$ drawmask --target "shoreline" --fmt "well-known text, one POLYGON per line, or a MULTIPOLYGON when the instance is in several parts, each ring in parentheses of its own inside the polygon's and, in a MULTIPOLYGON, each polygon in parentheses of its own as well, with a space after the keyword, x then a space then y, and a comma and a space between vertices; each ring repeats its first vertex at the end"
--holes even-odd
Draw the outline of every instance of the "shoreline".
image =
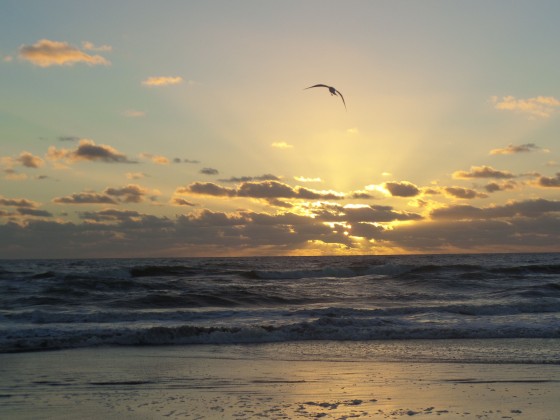
MULTIPOLYGON (((321 418, 325 419, 427 417, 443 419, 468 418, 511 418, 554 419, 560 411, 560 364, 430 362, 409 360, 383 361, 361 357, 358 352, 366 356, 380 344, 370 342, 356 343, 354 349, 337 342, 304 342, 243 345, 214 345, 147 347, 105 347, 0 355, 0 417, 16 419, 47 418, 163 418, 216 419, 247 418, 321 418)), ((444 350, 446 343, 435 340, 431 344, 436 352, 444 350)), ((500 344, 488 339, 489 349, 500 344)))

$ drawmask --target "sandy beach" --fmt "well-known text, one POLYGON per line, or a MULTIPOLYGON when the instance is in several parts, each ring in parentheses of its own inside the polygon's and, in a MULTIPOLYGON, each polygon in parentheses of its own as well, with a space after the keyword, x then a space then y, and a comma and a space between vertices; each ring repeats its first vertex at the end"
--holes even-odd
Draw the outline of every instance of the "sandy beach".
POLYGON ((308 342, 295 344, 145 347, 108 347, 0 355, 0 417, 13 419, 64 418, 110 419, 114 418, 147 419, 170 418, 209 419, 260 418, 314 418, 337 419, 362 418, 422 418, 555 419, 560 411, 560 366, 556 364, 507 364, 430 362, 392 361, 381 355, 378 361, 358 356, 377 352, 375 343, 308 342))

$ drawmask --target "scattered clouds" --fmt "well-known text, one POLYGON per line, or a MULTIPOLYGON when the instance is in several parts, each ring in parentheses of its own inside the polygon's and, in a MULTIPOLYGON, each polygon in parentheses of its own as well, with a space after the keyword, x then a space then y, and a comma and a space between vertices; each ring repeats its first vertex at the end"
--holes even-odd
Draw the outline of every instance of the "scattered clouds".
MULTIPOLYGON (((28 61, 35 65, 40 67, 59 66, 71 66, 77 63, 84 63, 90 65, 110 65, 110 62, 105 58, 99 55, 91 55, 66 42, 59 42, 46 39, 42 39, 32 45, 22 45, 19 50, 19 57, 24 60, 28 61)), ((104 46, 103 51, 108 51, 109 46, 104 46)), ((94 45, 90 43, 87 43, 87 46, 94 45)))
POLYGON ((463 179, 484 178, 507 179, 515 178, 515 175, 507 171, 497 170, 489 166, 472 166, 470 171, 457 171, 452 174, 454 179, 463 179))
MULTIPOLYGON (((491 149, 490 154, 491 155, 514 154, 519 153, 527 153, 533 151, 540 150, 542 149, 533 143, 529 143, 516 146, 511 144, 504 148, 491 149)), ((541 150, 549 152, 547 151, 549 150, 543 149, 541 150)))
POLYGON ((512 111, 527 114, 533 118, 547 118, 557 111, 560 106, 560 101, 552 96, 541 96, 525 99, 517 99, 513 96, 505 96, 501 98, 495 96, 491 96, 490 101, 496 109, 501 110, 512 111))
POLYGON ((271 145, 272 148, 283 149, 289 149, 295 147, 292 145, 287 143, 282 141, 283 142, 273 142, 271 145))
POLYGON ((74 163, 78 161, 99 161, 109 163, 137 163, 131 160, 114 148, 108 145, 97 145, 93 140, 85 139, 81 139, 77 148, 73 150, 63 149, 58 149, 53 146, 49 147, 47 154, 47 158, 54 161, 63 160, 69 163, 74 163))
POLYGON ((183 78, 179 76, 168 77, 166 76, 156 76, 154 77, 150 77, 143 81, 142 80, 142 85, 152 87, 160 87, 180 84, 183 82, 183 78))

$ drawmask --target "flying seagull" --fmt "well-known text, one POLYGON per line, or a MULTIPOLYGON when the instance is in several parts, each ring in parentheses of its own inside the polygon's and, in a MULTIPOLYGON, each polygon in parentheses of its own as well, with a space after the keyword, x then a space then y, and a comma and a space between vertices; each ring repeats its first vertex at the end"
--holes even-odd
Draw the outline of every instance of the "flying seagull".
POLYGON ((315 85, 314 85, 304 89, 304 90, 317 87, 323 87, 328 88, 328 89, 332 96, 336 96, 338 94, 341 98, 345 107, 347 110, 344 98, 340 91, 339 91, 336 89, 334 87, 323 84, 317 84, 315 85))

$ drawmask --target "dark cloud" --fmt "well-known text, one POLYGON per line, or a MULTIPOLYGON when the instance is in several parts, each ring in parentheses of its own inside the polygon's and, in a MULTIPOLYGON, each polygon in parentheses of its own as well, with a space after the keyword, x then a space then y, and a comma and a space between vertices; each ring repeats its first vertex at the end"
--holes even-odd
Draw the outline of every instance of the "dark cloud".
POLYGON ((83 192, 81 193, 74 193, 68 196, 54 198, 52 202, 59 204, 114 204, 118 203, 113 199, 105 194, 101 194, 94 192, 83 192))
POLYGON ((95 212, 80 212, 79 217, 84 220, 92 221, 97 222, 122 222, 127 221, 144 216, 140 213, 136 211, 125 210, 109 209, 99 211, 95 212))
POLYGON ((147 189, 135 184, 130 184, 123 187, 117 188, 111 187, 107 188, 101 193, 89 191, 71 194, 70 196, 60 197, 55 198, 53 202, 60 204, 117 204, 118 202, 125 203, 142 203, 149 193, 147 189))
POLYGON ((22 152, 17 159, 18 162, 23 166, 30 168, 38 168, 42 166, 44 164, 43 159, 28 152, 22 152))
POLYGON ((71 163, 82 160, 89 161, 99 161, 109 163, 138 163, 135 161, 131 161, 128 157, 109 145, 97 145, 94 141, 86 139, 82 139, 75 150, 57 149, 51 146, 48 151, 47 156, 53 160, 65 160, 71 163))
POLYGON ((73 136, 59 136, 58 139, 59 141, 68 142, 76 142, 81 139, 79 138, 81 137, 73 136))
POLYGON ((453 205, 433 210, 431 214, 432 219, 472 220, 491 219, 499 219, 519 217, 537 217, 551 213, 560 212, 560 201, 552 201, 544 199, 528 200, 515 202, 511 202, 501 206, 493 206, 481 208, 468 205, 453 205))
POLYGON ((489 154, 493 155, 508 154, 525 153, 541 149, 536 144, 532 143, 528 143, 516 146, 511 144, 504 148, 499 148, 491 150, 489 154))
POLYGON ((479 167, 473 166, 469 172, 465 171, 457 171, 453 173, 453 178, 458 179, 486 178, 504 179, 508 179, 515 178, 515 175, 507 171, 497 170, 491 167, 487 166, 481 166, 479 167))
POLYGON ((24 208, 18 208, 17 210, 20 215, 26 216, 47 217, 53 217, 52 213, 48 212, 49 211, 22 207, 24 208))
POLYGON ((218 169, 210 168, 206 167, 208 168, 203 168, 199 171, 201 174, 210 175, 218 175, 219 173, 218 169))
POLYGON ((492 193, 500 191, 504 191, 514 189, 517 187, 517 183, 514 181, 509 181, 501 183, 493 182, 492 182, 484 186, 485 190, 490 193, 492 193))
POLYGON ((248 176, 236 177, 232 177, 228 179, 222 179, 218 180, 221 182, 232 183, 237 183, 255 181, 279 181, 282 179, 272 174, 263 174, 265 175, 257 176, 248 176))
POLYGON ((539 186, 549 188, 549 187, 556 188, 560 187, 560 171, 558 174, 557 172, 555 177, 551 177, 541 176, 537 181, 539 186))
POLYGON ((452 196, 456 198, 464 199, 485 198, 489 197, 486 194, 477 192, 476 190, 459 187, 445 187, 444 190, 447 194, 452 196))
POLYGON ((421 220, 422 216, 418 214, 401 211, 396 211, 393 207, 376 205, 370 206, 350 207, 346 207, 334 204, 335 205, 323 205, 313 210, 314 217, 318 220, 329 222, 338 222, 357 223, 361 222, 376 223, 380 223, 396 221, 421 220))
POLYGON ((280 198, 305 199, 316 200, 339 200, 344 198, 344 194, 330 191, 317 191, 302 187, 292 187, 286 184, 276 181, 267 181, 255 182, 242 182, 239 186, 231 188, 223 187, 213 183, 208 183, 196 182, 186 187, 177 189, 176 193, 181 194, 197 194, 222 197, 243 197, 273 200, 280 198))
POLYGON ((174 197, 171 203, 175 205, 184 206, 195 206, 197 205, 184 199, 179 197, 174 197))
POLYGON ((130 184, 120 188, 108 188, 105 190, 105 194, 112 197, 117 197, 120 201, 124 201, 126 203, 138 203, 142 202, 148 193, 148 190, 139 186, 135 184, 130 184))
POLYGON ((35 208, 37 204, 35 202, 25 199, 13 199, 7 198, 0 196, 0 205, 7 206, 13 206, 23 208, 35 208))
POLYGON ((373 199, 374 197, 374 196, 366 192, 362 191, 356 191, 352 193, 350 197, 354 199, 373 199))
POLYGON ((403 197, 413 197, 419 194, 420 192, 419 188, 415 185, 411 183, 406 181, 400 182, 388 182, 384 184, 385 189, 386 189, 390 192, 392 196, 403 197))

